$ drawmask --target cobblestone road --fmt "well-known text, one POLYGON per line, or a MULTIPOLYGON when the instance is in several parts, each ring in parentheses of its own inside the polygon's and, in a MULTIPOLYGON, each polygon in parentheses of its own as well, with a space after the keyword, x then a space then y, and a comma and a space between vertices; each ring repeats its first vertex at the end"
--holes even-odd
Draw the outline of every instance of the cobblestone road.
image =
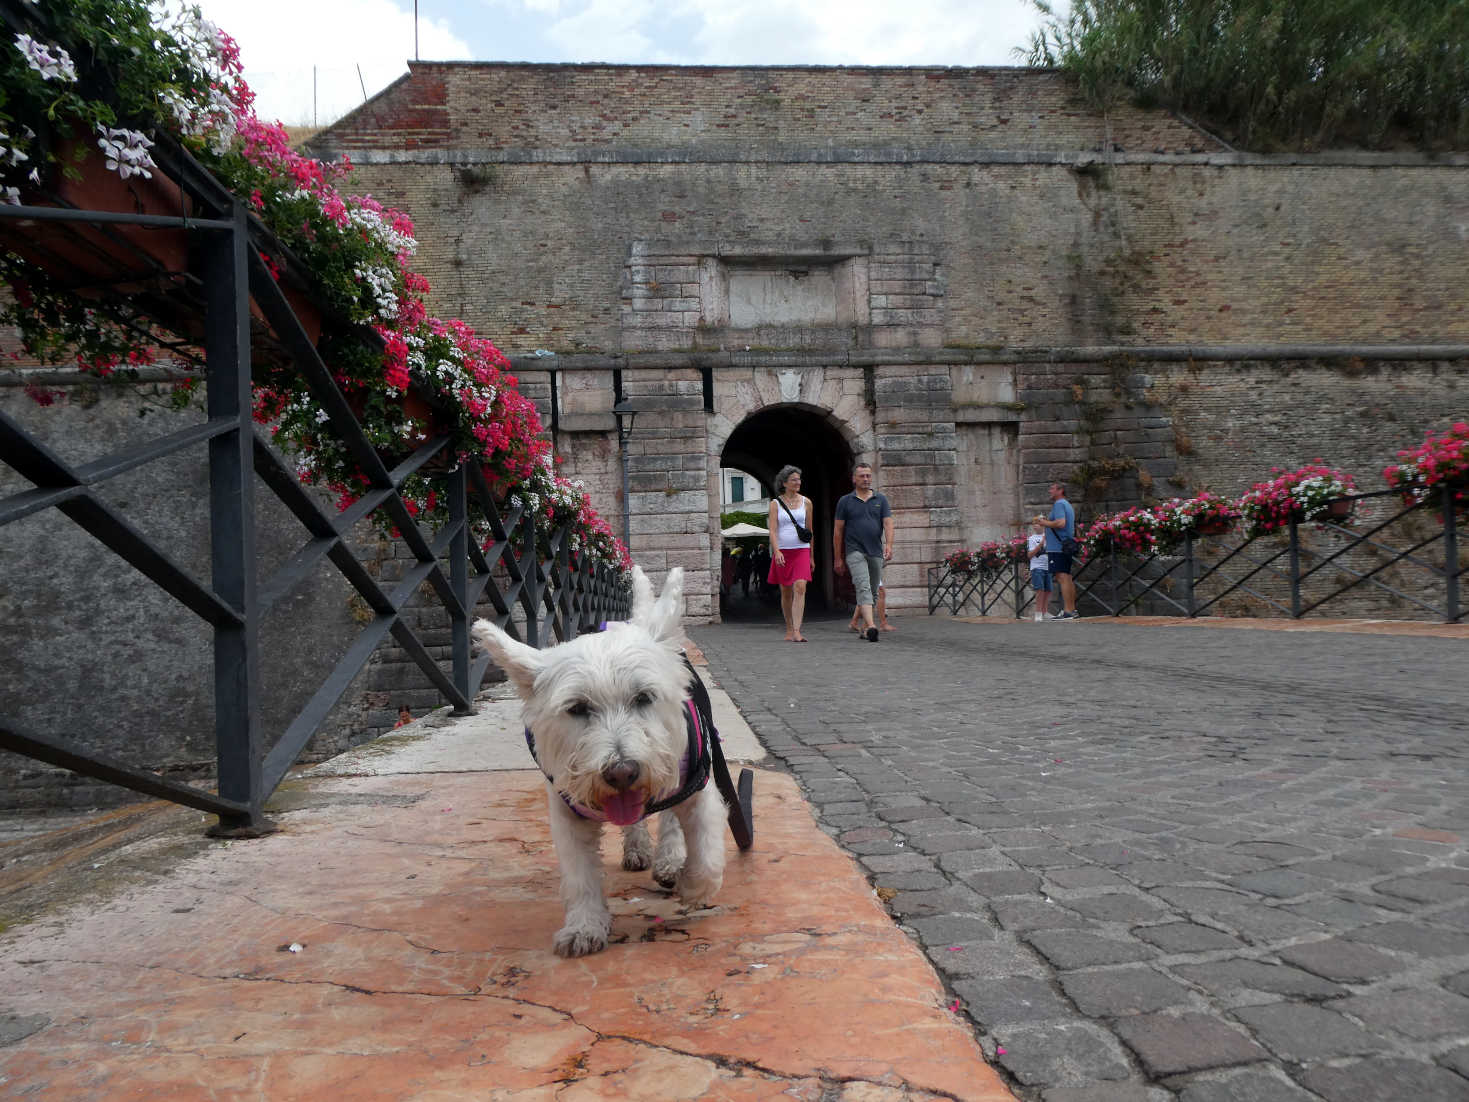
POLYGON ((1434 1102, 1469 1098, 1469 642, 1463 639, 1175 626, 1140 627, 1108 620, 1037 624, 908 617, 876 645, 858 639, 840 622, 808 624, 809 646, 782 643, 779 625, 726 624, 691 629, 711 668, 769 750, 798 778, 821 823, 865 868, 895 917, 924 948, 1020 1098, 1059 1102, 1305 1102, 1434 1102))

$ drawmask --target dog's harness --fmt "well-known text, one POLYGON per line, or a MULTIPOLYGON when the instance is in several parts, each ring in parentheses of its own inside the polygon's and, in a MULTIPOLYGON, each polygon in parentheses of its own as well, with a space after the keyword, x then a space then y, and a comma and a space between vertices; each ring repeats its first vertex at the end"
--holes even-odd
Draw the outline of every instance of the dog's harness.
MULTIPOLYGON (((642 809, 644 818, 677 805, 704 788, 710 778, 713 756, 718 752, 718 732, 704 707, 696 706, 696 698, 690 697, 683 702, 687 739, 687 747, 680 766, 681 785, 672 795, 650 802, 642 809)), ((564 791, 555 789, 571 811, 580 818, 606 822, 606 815, 601 811, 578 804, 564 791)), ((534 760, 554 789, 556 780, 541 763, 537 754, 533 732, 527 727, 525 733, 527 746, 534 760)), ((707 694, 700 692, 700 696, 707 700, 707 694)), ((698 680, 690 665, 690 672, 698 680)))

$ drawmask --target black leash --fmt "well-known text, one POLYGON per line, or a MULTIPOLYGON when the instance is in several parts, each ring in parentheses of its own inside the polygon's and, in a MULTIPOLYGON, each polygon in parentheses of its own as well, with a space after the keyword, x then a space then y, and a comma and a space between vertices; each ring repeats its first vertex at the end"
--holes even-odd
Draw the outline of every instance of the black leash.
POLYGON ((706 688, 686 654, 683 661, 690 674, 689 690, 691 699, 705 721, 708 730, 713 779, 728 808, 728 822, 738 848, 743 852, 753 845, 753 817, 752 813, 753 771, 748 768, 743 768, 737 785, 731 776, 712 716, 712 704, 706 688))

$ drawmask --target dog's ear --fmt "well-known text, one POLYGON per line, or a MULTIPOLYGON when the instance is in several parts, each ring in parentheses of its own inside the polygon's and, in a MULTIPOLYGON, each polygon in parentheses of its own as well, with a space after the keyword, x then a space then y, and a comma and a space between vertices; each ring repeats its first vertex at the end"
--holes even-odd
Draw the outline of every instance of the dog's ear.
POLYGON ((473 625, 472 634, 490 654, 511 679, 522 698, 528 698, 532 692, 535 680, 543 665, 543 652, 518 641, 487 620, 479 619, 473 625))
POLYGON ((657 641, 677 647, 682 642, 683 594, 683 569, 676 567, 667 574, 661 594, 641 615, 634 613, 633 622, 642 627, 657 641))
POLYGON ((629 620, 639 622, 647 617, 654 603, 654 596, 651 583, 644 571, 639 566, 634 565, 631 572, 632 586, 632 596, 631 613, 629 620))

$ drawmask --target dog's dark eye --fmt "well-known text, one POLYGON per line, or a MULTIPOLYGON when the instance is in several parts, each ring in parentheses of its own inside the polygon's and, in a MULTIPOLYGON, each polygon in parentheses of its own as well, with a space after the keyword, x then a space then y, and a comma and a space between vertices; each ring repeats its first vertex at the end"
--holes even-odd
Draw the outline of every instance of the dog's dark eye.
POLYGON ((651 692, 644 691, 637 694, 633 701, 634 706, 640 708, 649 706, 654 702, 655 698, 651 692))
POLYGON ((577 701, 567 708, 568 714, 578 717, 586 717, 592 714, 592 707, 585 701, 577 701))

